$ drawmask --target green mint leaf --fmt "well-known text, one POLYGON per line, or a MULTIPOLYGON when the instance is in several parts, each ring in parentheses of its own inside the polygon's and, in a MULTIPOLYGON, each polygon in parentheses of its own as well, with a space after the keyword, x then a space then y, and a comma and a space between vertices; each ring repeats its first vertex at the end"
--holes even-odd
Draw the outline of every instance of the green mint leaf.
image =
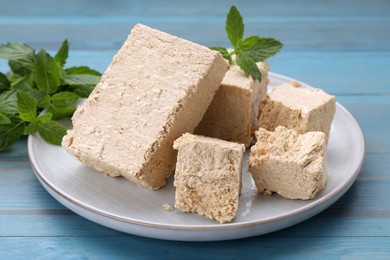
POLYGON ((42 48, 36 56, 34 66, 35 70, 34 71, 34 78, 36 82, 38 89, 43 91, 47 94, 51 94, 56 92, 61 82, 61 72, 54 59, 44 50, 42 48))
POLYGON ((229 64, 233 63, 232 62, 232 58, 227 49, 223 47, 211 46, 213 47, 209 47, 209 49, 214 50, 220 52, 220 53, 223 57, 224 58, 229 61, 229 64))
POLYGON ((8 117, 8 116, 0 112, 0 125, 3 124, 10 124, 11 122, 11 121, 8 117))
POLYGON ((24 135, 29 135, 33 134, 37 132, 39 127, 39 124, 45 124, 52 120, 52 114, 50 113, 44 113, 32 122, 24 129, 24 135))
POLYGON ((24 125, 23 121, 21 121, 18 117, 14 116, 10 118, 11 122, 12 123, 1 125, 0 126, 0 151, 6 150, 8 148, 16 142, 23 134, 25 126, 24 125))
POLYGON ((39 127, 39 124, 45 124, 52 120, 52 114, 50 113, 46 113, 40 116, 32 122, 27 125, 24 130, 24 135, 29 135, 33 134, 37 132, 39 127))
POLYGON ((7 91, 0 94, 0 112, 6 115, 12 115, 17 113, 18 112, 17 107, 17 101, 16 92, 14 91, 7 91))
POLYGON ((12 82, 11 85, 13 90, 32 89, 34 86, 33 76, 32 73, 30 73, 20 77, 14 77, 12 82))
POLYGON ((237 53, 236 62, 239 67, 247 74, 245 75, 251 76, 255 79, 261 81, 262 77, 262 75, 254 60, 252 59, 251 58, 246 52, 241 51, 237 53))
POLYGON ((61 46, 59 50, 54 57, 54 60, 62 67, 64 66, 68 57, 69 47, 67 39, 66 41, 65 39, 61 46))
MULTIPOLYGON (((13 83, 11 88, 13 89, 11 90, 19 91, 27 93, 32 96, 38 101, 43 98, 46 94, 44 92, 32 87, 32 86, 29 85, 30 83, 28 79, 25 79, 24 77, 20 79, 20 81, 13 83)), ((32 83, 31 83, 32 85, 34 84, 32 83)))
POLYGON ((26 135, 30 135, 36 133, 38 131, 38 127, 39 123, 38 119, 35 119, 35 120, 28 124, 24 129, 24 130, 23 134, 26 135))
POLYGON ((8 42, 8 43, 0 45, 0 57, 1 59, 14 60, 21 60, 25 58, 28 56, 31 58, 34 51, 31 47, 26 44, 22 44, 14 42, 8 42))
POLYGON ((25 121, 29 122, 33 122, 37 117, 37 102, 34 97, 25 92, 18 91, 17 94, 17 106, 20 118, 25 121))
POLYGON ((68 74, 86 74, 99 76, 103 75, 98 71, 94 70, 86 66, 78 66, 76 67, 72 67, 65 69, 65 73, 68 74))
POLYGON ((57 120, 66 117, 71 117, 75 111, 76 110, 73 106, 78 99, 79 99, 79 95, 78 95, 74 93, 65 91, 66 92, 61 92, 54 95, 50 97, 48 109, 47 111, 51 113, 52 114, 52 118, 53 120, 57 120))
POLYGON ((67 117, 71 117, 75 111, 76 110, 74 107, 67 105, 56 104, 52 104, 48 107, 47 111, 51 113, 52 115, 52 119, 54 120, 58 120, 67 117))
POLYGON ((100 76, 85 74, 81 75, 75 74, 66 74, 63 79, 63 83, 67 85, 73 86, 78 85, 95 85, 100 82, 100 76))
POLYGON ((66 134, 67 128, 55 121, 47 121, 49 122, 41 123, 41 121, 38 125, 38 131, 44 140, 48 142, 49 143, 56 145, 60 145, 62 141, 63 136, 66 134))
POLYGON ((233 5, 230 9, 227 15, 226 21, 226 25, 225 27, 227 35, 232 45, 235 47, 238 45, 239 40, 242 40, 244 32, 244 28, 243 19, 237 8, 233 5))
POLYGON ((5 90, 9 90, 11 86, 11 84, 6 75, 0 72, 0 92, 5 90))
POLYGON ((76 94, 71 92, 65 91, 63 92, 57 93, 51 96, 50 100, 52 104, 59 105, 72 105, 79 99, 79 95, 76 94))
POLYGON ((273 56, 278 53, 283 46, 284 45, 280 42, 272 38, 263 38, 256 36, 252 36, 245 38, 241 43, 241 49, 239 50, 243 51, 256 62, 265 60, 270 57, 273 56))
POLYGON ((26 67, 21 63, 19 61, 11 60, 10 60, 9 59, 8 64, 11 69, 12 73, 19 76, 23 76, 31 73, 33 69, 32 67, 26 67))
POLYGON ((48 108, 51 104, 50 100, 50 96, 49 95, 45 95, 39 99, 37 103, 37 106, 40 108, 48 108))
POLYGON ((26 44, 22 44, 11 42, 13 43, 9 43, 0 45, 0 59, 4 59, 16 61, 22 66, 29 70, 33 70, 34 66, 34 57, 35 51, 31 47, 26 44))
POLYGON ((38 118, 39 122, 44 123, 45 123, 49 122, 52 118, 52 114, 48 112, 46 113, 45 113, 39 116, 38 118))
POLYGON ((70 87, 72 88, 70 89, 73 93, 77 94, 81 97, 84 98, 88 97, 95 87, 95 85, 75 85, 70 87))

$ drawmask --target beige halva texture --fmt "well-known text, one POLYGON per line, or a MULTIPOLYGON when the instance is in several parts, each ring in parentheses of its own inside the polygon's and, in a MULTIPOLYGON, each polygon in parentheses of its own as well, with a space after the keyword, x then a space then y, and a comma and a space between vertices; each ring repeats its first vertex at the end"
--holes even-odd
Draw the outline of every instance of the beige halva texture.
POLYGON ((273 133, 261 128, 256 133, 257 142, 251 149, 249 161, 249 169, 259 192, 267 195, 276 192, 286 198, 291 199, 313 199, 317 193, 324 188, 326 182, 327 176, 326 135, 322 132, 318 131, 308 132, 300 135, 297 131, 278 126, 273 133))
POLYGON ((238 65, 232 64, 222 81, 221 85, 208 109, 205 114, 202 120, 195 130, 196 134, 223 139, 224 140, 242 143, 248 148, 253 138, 254 131, 258 129, 258 125, 259 107, 262 101, 266 98, 267 92, 267 87, 269 80, 267 76, 269 69, 268 65, 265 61, 256 63, 263 76, 261 82, 245 75, 238 65))
POLYGON ((102 77, 101 81, 83 105, 79 107, 72 118, 73 129, 69 130, 62 143, 66 150, 88 166, 112 176, 123 176, 136 183, 151 189, 157 189, 164 186, 175 165, 176 153, 173 148, 173 141, 185 132, 192 132, 200 121, 216 92, 229 66, 219 53, 204 47, 151 28, 138 24, 133 29, 125 42, 102 77))
POLYGON ((245 145, 218 139, 189 134, 188 133, 174 141, 174 148, 178 150, 178 155, 175 174, 174 185, 176 187, 175 200, 175 207, 180 210, 186 212, 196 212, 209 218, 214 219, 222 223, 231 221, 236 215, 238 207, 239 196, 241 188, 241 171, 245 149, 245 145))
POLYGON ((321 89, 301 87, 299 82, 294 81, 273 88, 262 105, 261 108, 259 120, 259 127, 272 131, 278 126, 284 126, 288 128, 297 130, 300 133, 304 133, 308 131, 321 131, 325 133, 328 141, 332 121, 336 110, 336 101, 335 97, 326 93, 321 89))

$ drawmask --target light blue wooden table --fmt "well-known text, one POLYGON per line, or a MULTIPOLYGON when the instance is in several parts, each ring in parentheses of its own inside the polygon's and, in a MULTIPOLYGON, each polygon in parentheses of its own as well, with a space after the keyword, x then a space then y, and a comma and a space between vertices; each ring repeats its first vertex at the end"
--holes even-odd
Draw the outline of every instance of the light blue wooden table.
MULTIPOLYGON (((283 51, 276 57, 270 60, 272 71, 298 79, 325 90, 337 96, 337 100, 351 112, 362 127, 366 141, 366 159, 359 177, 350 190, 335 204, 316 216, 302 223, 284 230, 261 236, 231 241, 199 243, 164 241, 139 237, 111 230, 84 219, 65 208, 50 196, 39 183, 29 164, 25 139, 20 140, 13 148, 0 154, 0 259, 7 259, 64 259, 154 259, 160 258, 187 259, 194 256, 206 259, 257 259, 269 257, 296 258, 390 259, 390 1, 383 0, 329 1, 237 1, 202 0, 192 1, 107 1, 97 0, 41 1, 0 0, 0 42, 14 41, 25 42, 36 48, 43 48, 53 51, 59 48, 62 39, 69 38, 71 49, 68 66, 85 64, 103 72, 135 23, 140 22, 184 38, 206 45, 229 45, 224 32, 225 15, 231 4, 235 4, 244 16, 248 35, 256 34, 278 38, 286 45, 283 51)), ((6 71, 6 65, 3 61, 0 65, 0 71, 6 71)))

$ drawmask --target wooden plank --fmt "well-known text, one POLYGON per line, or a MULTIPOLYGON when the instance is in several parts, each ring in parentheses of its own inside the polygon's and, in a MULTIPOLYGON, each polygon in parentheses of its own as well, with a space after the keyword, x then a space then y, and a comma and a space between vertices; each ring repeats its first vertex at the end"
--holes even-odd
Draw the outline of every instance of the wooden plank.
MULTIPOLYGON (((75 237, 92 236, 126 236, 126 234, 101 226, 79 216, 58 211, 57 215, 54 210, 52 215, 40 215, 37 210, 35 215, 0 215, 0 237, 56 237, 71 236, 75 237)), ((389 236, 390 232, 390 219, 386 217, 377 218, 368 216, 364 218, 347 217, 342 215, 336 214, 332 217, 326 217, 321 214, 306 221, 286 229, 281 230, 269 235, 280 237, 290 236, 297 237, 320 237, 324 236, 335 237, 346 237, 344 236, 357 237, 365 236, 372 237, 378 237, 389 236)))
MULTIPOLYGON (((293 23, 287 21, 278 23, 258 23, 247 25, 246 35, 260 35, 264 37, 273 37, 283 42, 286 50, 324 50, 365 51, 371 50, 380 51, 390 51, 390 35, 382 32, 390 30, 390 21, 356 22, 351 22, 336 21, 329 23, 318 21, 309 25, 305 22, 299 22, 293 23)), ((0 24, 0 30, 3 40, 10 41, 25 42, 37 48, 55 49, 58 44, 66 38, 72 42, 76 50, 101 50, 118 49, 136 22, 123 23, 113 25, 108 23, 104 24, 85 24, 81 22, 77 24, 32 24, 0 24)), ((153 21, 146 23, 147 25, 186 39, 208 46, 230 46, 224 28, 223 22, 217 24, 191 23, 162 23, 153 21)))
POLYGON ((363 131, 366 143, 366 153, 389 153, 390 151, 390 130, 390 99, 388 95, 384 95, 382 96, 337 96, 337 100, 347 108, 357 120, 363 131))
POLYGON ((16 17, 20 19, 45 16, 54 21, 58 17, 74 18, 85 17, 154 17, 195 17, 203 19, 209 17, 224 17, 232 4, 236 5, 241 11, 245 17, 313 17, 317 18, 328 17, 369 17, 388 16, 388 12, 390 5, 388 1, 384 0, 374 0, 369 2, 361 0, 355 0, 352 4, 350 0, 333 1, 322 1, 298 0, 291 4, 289 0, 269 1, 252 1, 238 0, 216 1, 201 0, 188 2, 189 1, 171 1, 167 2, 162 5, 160 1, 156 0, 132 1, 130 5, 126 0, 118 0, 114 2, 96 1, 92 4, 88 1, 70 0, 65 3, 49 4, 44 0, 40 0, 34 1, 34 5, 27 5, 24 1, 18 0, 3 6, 0 10, 0 16, 7 17, 16 17))
POLYGON ((182 259, 190 258, 203 259, 240 259, 277 258, 300 259, 305 258, 310 259, 319 257, 329 259, 386 259, 390 257, 389 247, 390 237, 370 237, 366 238, 358 237, 342 237, 338 238, 328 237, 309 238, 301 237, 288 238, 260 237, 232 241, 195 243, 154 240, 132 236, 117 238, 108 237, 60 237, 56 238, 48 237, 38 237, 26 238, 20 237, 0 238, 0 250, 4 259, 27 258, 36 258, 53 259, 57 258, 98 259, 182 259))
POLYGON ((271 66, 271 71, 285 75, 307 83, 315 87, 321 88, 335 95, 355 95, 390 94, 390 89, 387 84, 390 82, 390 73, 388 73, 390 66, 390 52, 324 52, 326 51, 314 52, 302 51, 296 52, 286 51, 282 50, 279 54, 269 59, 271 66))
POLYGON ((287 0, 274 2, 218 1, 210 2, 205 0, 188 3, 177 1, 162 5, 157 0, 144 2, 140 1, 133 2, 130 6, 126 1, 116 1, 115 4, 99 2, 92 5, 88 2, 68 1, 64 4, 56 5, 48 5, 45 1, 41 0, 33 6, 18 2, 11 5, 5 5, 0 10, 0 30, 3 40, 26 42, 36 47, 41 47, 51 49, 65 37, 74 43, 77 49, 87 50, 108 49, 117 49, 135 23, 141 22, 187 39, 206 45, 230 45, 224 31, 224 25, 226 13, 231 4, 236 3, 245 18, 247 35, 254 34, 275 37, 284 42, 287 50, 389 50, 390 35, 382 32, 389 31, 390 27, 388 12, 390 3, 384 0, 370 1, 354 1, 353 6, 346 0, 338 2, 328 1, 314 4, 308 0, 302 0, 292 5, 287 0))

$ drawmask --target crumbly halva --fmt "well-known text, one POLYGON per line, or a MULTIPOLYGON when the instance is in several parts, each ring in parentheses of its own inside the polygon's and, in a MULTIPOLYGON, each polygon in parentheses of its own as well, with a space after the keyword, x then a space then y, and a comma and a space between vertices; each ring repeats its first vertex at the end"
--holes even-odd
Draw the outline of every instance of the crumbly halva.
POLYGON ((220 54, 207 48, 140 24, 137 24, 133 29, 125 42, 102 77, 100 82, 83 105, 79 107, 72 118, 73 129, 68 131, 62 142, 63 147, 82 162, 96 170, 112 176, 123 176, 136 183, 151 189, 157 189, 165 185, 166 179, 174 169, 176 158, 176 152, 173 148, 173 141, 186 132, 193 132, 212 100, 228 68, 227 64, 220 54))
POLYGON ((241 179, 243 155, 245 149, 245 145, 213 138, 189 134, 188 133, 174 141, 174 148, 178 150, 178 156, 174 180, 174 186, 176 187, 175 200, 175 207, 180 210, 186 212, 195 212, 199 214, 218 221, 221 223, 230 222, 236 215, 238 207, 239 196, 241 188, 241 179))
POLYGON ((326 182, 327 176, 326 135, 322 132, 318 131, 308 132, 304 134, 300 134, 294 130, 279 126, 273 133, 261 128, 256 133, 257 143, 251 148, 249 160, 249 169, 259 192, 269 196, 274 191, 282 196, 289 199, 301 199, 305 200, 314 198, 317 193, 324 188, 326 182))
POLYGON ((267 93, 267 87, 269 80, 267 76, 269 69, 268 65, 265 61, 256 63, 262 74, 262 78, 261 82, 245 75, 239 66, 235 64, 231 65, 223 80, 219 89, 200 123, 195 130, 196 134, 223 139, 224 140, 242 143, 248 148, 253 138, 254 131, 258 129, 258 123, 257 123, 260 105, 266 97, 267 93))
POLYGON ((293 82, 280 85, 272 89, 271 93, 268 94, 264 102, 261 106, 259 121, 259 127, 272 131, 278 126, 284 126, 288 128, 297 130, 300 133, 304 133, 308 131, 321 131, 325 133, 328 141, 332 121, 336 110, 336 101, 335 96, 327 94, 323 90, 315 88, 304 88, 298 81, 293 81, 293 82))

